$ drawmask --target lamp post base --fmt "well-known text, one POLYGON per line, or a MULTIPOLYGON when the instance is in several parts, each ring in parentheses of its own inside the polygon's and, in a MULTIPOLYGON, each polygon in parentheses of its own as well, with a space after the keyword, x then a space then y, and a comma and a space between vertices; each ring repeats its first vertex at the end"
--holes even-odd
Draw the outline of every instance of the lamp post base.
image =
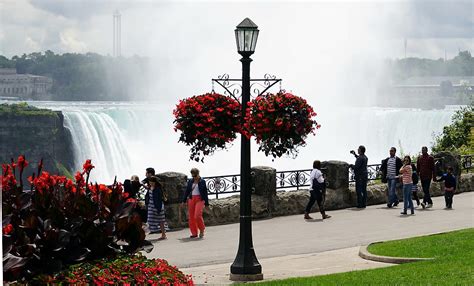
POLYGON ((232 281, 238 281, 242 282, 249 281, 258 281, 263 280, 263 275, 262 273, 258 274, 232 274, 231 272, 229 279, 232 281))

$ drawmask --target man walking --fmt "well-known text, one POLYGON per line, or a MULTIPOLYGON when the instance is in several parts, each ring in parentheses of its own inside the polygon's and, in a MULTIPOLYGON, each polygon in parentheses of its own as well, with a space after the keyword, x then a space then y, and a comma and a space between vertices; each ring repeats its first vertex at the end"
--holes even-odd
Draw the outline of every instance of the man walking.
POLYGON ((365 208, 367 201, 367 186, 368 176, 367 165, 368 159, 365 155, 366 148, 361 145, 358 149, 358 156, 352 149, 351 153, 356 157, 355 165, 350 165, 354 172, 356 184, 357 202, 357 208, 365 208))
POLYGON ((418 157, 417 162, 417 168, 420 180, 421 180, 422 189, 424 194, 423 203, 421 203, 423 208, 432 208, 433 204, 430 194, 430 187, 431 181, 436 179, 435 173, 435 169, 434 158, 428 154, 428 149, 425 145, 422 148, 422 155, 418 157))
POLYGON ((388 183, 388 198, 387 207, 390 208, 398 205, 399 201, 396 191, 396 187, 399 179, 399 171, 403 165, 402 160, 396 156, 396 148, 392 146, 389 152, 390 156, 382 161, 381 169, 382 175, 382 180, 384 183, 388 183))

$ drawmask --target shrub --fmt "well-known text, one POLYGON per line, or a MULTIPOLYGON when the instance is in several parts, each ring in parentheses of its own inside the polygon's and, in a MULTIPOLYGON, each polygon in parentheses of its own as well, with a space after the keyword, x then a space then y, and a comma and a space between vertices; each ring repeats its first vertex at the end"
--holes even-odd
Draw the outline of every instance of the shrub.
POLYGON ((129 197, 129 193, 124 192, 120 183, 115 182, 110 186, 88 183, 89 175, 94 167, 89 159, 83 166, 83 172, 76 172, 75 182, 62 176, 51 175, 42 169, 42 160, 38 166, 37 176, 28 177, 31 187, 29 191, 24 189, 22 180, 23 170, 28 164, 23 155, 15 162, 2 165, 1 183, 2 194, 3 244, 3 263, 4 279, 8 281, 24 278, 28 278, 41 273, 53 273, 62 270, 65 265, 81 262, 87 259, 94 259, 118 253, 133 253, 142 249, 149 251, 154 247, 146 240, 140 216, 132 212, 137 202, 129 197), (17 168, 19 172, 19 183, 16 174, 17 168))
POLYGON ((435 143, 433 147, 433 151, 437 152, 445 150, 454 151, 460 153, 469 153, 474 152, 473 137, 474 139, 473 133, 472 135, 474 124, 474 105, 472 104, 457 111, 456 111, 452 118, 452 123, 449 125, 444 127, 442 134, 435 138, 435 143))

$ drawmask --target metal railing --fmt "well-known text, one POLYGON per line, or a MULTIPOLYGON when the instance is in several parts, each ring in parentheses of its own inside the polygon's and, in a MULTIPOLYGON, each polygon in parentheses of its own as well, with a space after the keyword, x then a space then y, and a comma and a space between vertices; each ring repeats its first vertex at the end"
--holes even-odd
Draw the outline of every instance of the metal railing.
MULTIPOLYGON (((221 196, 231 194, 236 194, 240 192, 240 174, 228 175, 207 177, 203 177, 206 181, 209 197, 213 196, 217 199, 221 196)), ((304 169, 300 170, 280 171, 276 171, 276 189, 279 190, 300 190, 298 189, 309 187, 311 183, 310 180, 310 176, 312 169, 304 169)), ((375 180, 380 178, 380 164, 368 165, 369 180, 375 180)), ((353 170, 349 169, 349 182, 351 183, 355 182, 353 170)))
MULTIPOLYGON (((310 176, 312 169, 304 169, 300 170, 280 171, 276 171, 276 189, 279 190, 300 190, 298 189, 309 187, 311 183, 310 180, 310 176)), ((215 196, 216 199, 223 195, 230 194, 236 194, 240 192, 240 174, 228 175, 208 177, 203 177, 206 181, 209 196, 215 196)), ((381 179, 381 164, 371 164, 367 166, 368 170, 368 180, 373 181, 381 179)), ((461 168, 469 172, 469 170, 474 169, 472 162, 474 155, 463 155, 461 158, 461 168)), ((355 181, 355 176, 353 170, 349 167, 349 183, 353 184, 355 181)))
POLYGON ((218 199, 220 195, 238 193, 240 192, 240 175, 222 175, 224 176, 202 177, 206 182, 207 187, 209 196, 215 195, 215 198, 218 199))
POLYGON ((294 189, 298 190, 302 187, 306 187, 310 186, 310 176, 312 169, 305 169, 303 170, 281 171, 276 172, 276 190, 290 189, 294 189))
MULTIPOLYGON (((368 180, 376 180, 381 178, 381 164, 369 164, 371 165, 367 165, 368 175, 368 180)), ((353 169, 349 168, 349 181, 350 183, 354 183, 355 181, 355 175, 353 169)))

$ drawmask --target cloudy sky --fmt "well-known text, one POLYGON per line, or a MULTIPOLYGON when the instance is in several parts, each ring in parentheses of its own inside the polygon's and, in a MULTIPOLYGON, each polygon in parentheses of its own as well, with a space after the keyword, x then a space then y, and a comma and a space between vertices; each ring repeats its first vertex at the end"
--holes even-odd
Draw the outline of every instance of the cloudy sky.
MULTIPOLYGON (((189 53, 190 47, 210 49, 214 47, 225 48, 233 38, 224 38, 242 18, 248 15, 261 27, 262 33, 268 32, 273 37, 272 42, 279 42, 289 46, 307 45, 310 37, 312 45, 320 46, 324 52, 325 41, 338 41, 338 36, 345 37, 348 42, 342 41, 345 45, 351 42, 365 41, 369 44, 376 44, 382 54, 391 57, 400 57, 404 55, 403 39, 408 38, 408 56, 443 57, 445 49, 452 56, 460 49, 473 49, 473 1, 363 1, 307 1, 303 2, 241 1, 200 1, 186 2, 182 1, 54 0, 0 0, 0 54, 10 56, 49 49, 55 52, 94 52, 105 54, 112 54, 112 13, 117 9, 122 15, 122 54, 129 55, 155 56, 160 53, 189 53), (302 41, 289 43, 288 41, 298 39, 302 41)), ((364 43, 356 43, 357 48, 364 43)))
POLYGON ((252 77, 259 77, 269 72, 284 79, 283 89, 306 96, 319 105, 353 102, 369 102, 374 95, 374 79, 380 75, 380 63, 387 58, 402 58, 404 54, 404 39, 407 38, 407 56, 434 58, 453 57, 461 50, 474 51, 473 34, 473 2, 452 0, 440 1, 358 1, 354 0, 338 1, 327 1, 279 2, 262 0, 258 1, 201 1, 61 0, 0 0, 0 54, 10 57, 32 52, 50 50, 56 53, 75 52, 79 53, 94 52, 106 55, 112 53, 112 16, 115 10, 120 11, 122 31, 122 55, 127 56, 139 55, 149 57, 152 69, 148 98, 173 101, 177 98, 209 91, 211 78, 224 73, 234 76, 240 73, 239 57, 236 52, 234 33, 235 26, 247 16, 259 26, 260 32, 252 66, 252 77))

